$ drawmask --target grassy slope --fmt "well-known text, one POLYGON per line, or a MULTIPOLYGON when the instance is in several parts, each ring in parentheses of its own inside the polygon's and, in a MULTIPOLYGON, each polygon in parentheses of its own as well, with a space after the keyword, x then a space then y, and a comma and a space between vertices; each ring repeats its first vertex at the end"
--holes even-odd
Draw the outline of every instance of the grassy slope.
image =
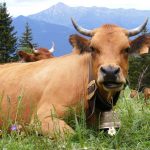
POLYGON ((64 150, 79 150, 83 149, 96 150, 109 150, 113 149, 122 150, 150 150, 150 105, 145 106, 142 96, 138 99, 133 99, 129 98, 129 89, 127 88, 122 94, 118 103, 115 109, 120 116, 122 123, 122 127, 118 131, 116 135, 112 137, 102 131, 98 131, 91 129, 87 129, 83 118, 80 122, 74 121, 76 125, 76 134, 72 136, 68 136, 64 139, 51 140, 47 137, 39 136, 34 132, 23 134, 12 133, 11 135, 3 133, 3 135, 0 141, 0 149, 7 148, 7 150, 64 150))

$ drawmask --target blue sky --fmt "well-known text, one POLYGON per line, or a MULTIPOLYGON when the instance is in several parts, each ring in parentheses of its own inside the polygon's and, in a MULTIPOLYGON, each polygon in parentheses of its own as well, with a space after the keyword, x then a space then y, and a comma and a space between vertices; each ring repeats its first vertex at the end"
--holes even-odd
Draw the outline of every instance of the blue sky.
POLYGON ((10 14, 15 17, 20 15, 24 15, 27 16, 27 15, 36 13, 46 9, 53 5, 54 5, 59 2, 62 2, 70 6, 84 6, 88 7, 95 6, 113 8, 133 8, 143 10, 150 10, 150 0, 1 0, 1 2, 5 2, 7 3, 7 7, 10 14))

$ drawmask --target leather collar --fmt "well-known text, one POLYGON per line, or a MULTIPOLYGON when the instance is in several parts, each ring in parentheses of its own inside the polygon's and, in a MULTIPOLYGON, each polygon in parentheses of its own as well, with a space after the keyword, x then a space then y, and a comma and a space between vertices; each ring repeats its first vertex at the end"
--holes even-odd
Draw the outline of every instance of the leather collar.
POLYGON ((86 110, 86 115, 87 119, 90 119, 93 115, 95 111, 95 109, 99 111, 100 112, 107 111, 111 110, 114 105, 116 105, 116 103, 119 97, 120 93, 121 92, 118 92, 113 96, 112 101, 110 104, 106 99, 103 99, 103 98, 100 94, 98 90, 96 90, 94 95, 93 96, 88 102, 89 106, 87 112, 86 110))

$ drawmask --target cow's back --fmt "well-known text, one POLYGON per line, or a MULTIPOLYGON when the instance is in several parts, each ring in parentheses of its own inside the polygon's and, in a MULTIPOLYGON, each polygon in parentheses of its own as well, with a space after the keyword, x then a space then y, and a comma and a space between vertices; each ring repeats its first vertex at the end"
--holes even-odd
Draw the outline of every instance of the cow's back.
POLYGON ((11 64, 0 66, 0 84, 1 82, 0 91, 1 96, 2 94, 1 110, 3 115, 2 118, 7 118, 7 116, 3 114, 8 114, 8 110, 10 113, 10 119, 15 120, 19 100, 21 100, 22 113, 21 115, 24 122, 29 122, 31 117, 34 109, 35 111, 41 107, 41 105, 58 106, 68 107, 72 106, 78 102, 80 98, 84 96, 85 92, 85 86, 87 86, 87 70, 84 68, 87 68, 86 63, 87 65, 88 55, 83 60, 83 56, 76 55, 64 56, 66 57, 55 58, 52 60, 43 60, 38 62, 18 64, 11 64))

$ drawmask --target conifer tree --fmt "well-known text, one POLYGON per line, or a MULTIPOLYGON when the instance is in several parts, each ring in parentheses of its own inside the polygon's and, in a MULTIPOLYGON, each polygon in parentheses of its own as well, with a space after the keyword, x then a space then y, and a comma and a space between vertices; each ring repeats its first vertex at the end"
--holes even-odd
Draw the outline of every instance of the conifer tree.
POLYGON ((33 44, 32 40, 33 41, 32 35, 32 31, 28 23, 28 21, 25 26, 25 30, 22 36, 19 41, 19 46, 22 50, 22 48, 25 49, 23 48, 27 49, 25 48, 30 48, 29 42, 32 43, 33 46, 36 46, 36 44, 33 44))
POLYGON ((136 89, 141 89, 143 87, 150 87, 150 54, 145 54, 141 55, 141 57, 130 57, 129 62, 129 76, 130 88, 134 89, 138 90, 136 89), (139 86, 139 81, 141 82, 139 86))
POLYGON ((12 24, 12 18, 8 12, 7 11, 6 3, 0 3, 0 63, 4 63, 9 62, 10 55, 14 53, 15 53, 17 46, 16 41, 17 43, 16 32, 14 30, 14 26, 12 24))

